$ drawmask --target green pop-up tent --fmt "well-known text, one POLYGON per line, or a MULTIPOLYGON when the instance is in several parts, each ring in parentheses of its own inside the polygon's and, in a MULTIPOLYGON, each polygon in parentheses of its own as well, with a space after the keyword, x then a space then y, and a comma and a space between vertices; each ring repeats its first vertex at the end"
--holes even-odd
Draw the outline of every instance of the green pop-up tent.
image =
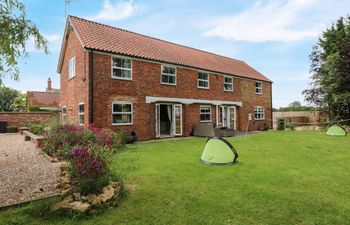
POLYGON ((332 125, 334 126, 329 127, 326 133, 327 135, 334 136, 346 136, 347 134, 347 133, 344 128, 341 127, 337 125, 332 125))
POLYGON ((236 151, 232 145, 226 140, 222 138, 218 137, 212 137, 207 140, 207 141, 203 152, 201 157, 201 161, 208 164, 231 164, 236 163, 236 159, 238 158, 238 155, 236 151))

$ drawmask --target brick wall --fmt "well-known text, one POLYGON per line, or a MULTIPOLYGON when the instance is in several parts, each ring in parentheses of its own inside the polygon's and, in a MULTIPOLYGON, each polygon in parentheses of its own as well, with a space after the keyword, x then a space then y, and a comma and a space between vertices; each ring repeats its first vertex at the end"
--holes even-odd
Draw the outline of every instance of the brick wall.
POLYGON ((5 121, 7 122, 7 126, 14 126, 18 127, 25 126, 29 123, 38 123, 49 122, 53 120, 53 119, 57 119, 58 115, 56 113, 46 112, 0 112, 0 121, 5 121))
MULTIPOLYGON (((271 114, 271 83, 267 82, 263 82, 263 95, 255 94, 255 80, 245 79, 247 78, 234 77, 234 92, 225 92, 223 86, 224 80, 224 76, 219 74, 209 74, 209 89, 201 89, 197 88, 197 70, 181 67, 177 67, 177 86, 165 85, 160 83, 161 63, 132 59, 132 81, 126 80, 111 79, 111 64, 112 60, 111 55, 93 52, 93 115, 88 115, 88 83, 89 65, 88 51, 84 51, 81 46, 79 41, 74 32, 71 32, 68 38, 68 44, 65 51, 61 75, 61 106, 67 106, 67 118, 72 122, 77 121, 78 115, 78 103, 82 101, 85 103, 85 124, 87 124, 88 118, 92 116, 95 126, 102 128, 107 128, 118 131, 123 130, 128 132, 135 131, 141 140, 150 139, 155 138, 155 104, 145 104, 145 96, 151 96, 215 100, 236 101, 242 101, 243 107, 236 107, 237 117, 237 130, 245 130, 247 126, 249 112, 254 118, 254 106, 262 106, 265 110, 265 120, 251 122, 249 130, 254 130, 259 129, 265 123, 272 127, 271 114), (112 125, 112 101, 127 101, 133 103, 133 125, 121 126, 112 125), (75 55, 76 58, 76 77, 68 80, 68 60, 75 55)), ((183 132, 184 136, 188 136, 192 130, 193 124, 199 123, 199 113, 200 105, 195 104, 191 105, 183 105, 183 132)), ((216 124, 216 107, 212 105, 212 122, 216 124)))

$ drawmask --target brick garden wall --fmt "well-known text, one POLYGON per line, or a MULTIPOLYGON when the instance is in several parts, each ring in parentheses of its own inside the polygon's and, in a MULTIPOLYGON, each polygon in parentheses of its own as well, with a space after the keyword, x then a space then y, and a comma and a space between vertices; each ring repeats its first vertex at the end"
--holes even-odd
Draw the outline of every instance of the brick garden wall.
POLYGON ((0 121, 5 121, 7 122, 7 126, 14 126, 18 127, 25 126, 29 123, 38 123, 49 122, 56 118, 58 118, 58 114, 49 112, 0 112, 0 121))

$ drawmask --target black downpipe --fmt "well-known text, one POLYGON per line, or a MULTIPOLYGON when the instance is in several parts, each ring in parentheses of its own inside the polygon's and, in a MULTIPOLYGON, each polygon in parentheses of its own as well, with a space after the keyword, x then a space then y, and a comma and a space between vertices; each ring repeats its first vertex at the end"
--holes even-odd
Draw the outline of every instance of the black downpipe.
POLYGON ((94 113, 93 106, 93 69, 94 71, 93 62, 93 50, 92 50, 90 51, 89 52, 89 86, 88 84, 89 88, 88 94, 89 96, 89 123, 92 124, 93 124, 93 111, 94 113))

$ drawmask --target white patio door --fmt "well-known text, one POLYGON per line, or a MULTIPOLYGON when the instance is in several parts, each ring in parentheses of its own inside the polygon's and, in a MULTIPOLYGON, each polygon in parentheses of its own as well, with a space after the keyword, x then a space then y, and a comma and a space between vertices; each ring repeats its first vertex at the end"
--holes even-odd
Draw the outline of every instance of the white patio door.
POLYGON ((156 104, 156 112, 155 110, 156 118, 156 138, 159 138, 160 136, 160 104, 156 104))
POLYGON ((230 128, 234 128, 232 129, 236 130, 236 107, 234 106, 232 107, 228 107, 228 119, 229 123, 228 121, 228 127, 230 128))
POLYGON ((221 106, 221 110, 222 116, 221 114, 222 122, 222 127, 234 128, 232 129, 236 130, 236 110, 235 106, 221 106))
POLYGON ((182 134, 182 105, 180 104, 177 104, 173 105, 173 127, 174 135, 179 136, 177 135, 181 136, 182 134))

